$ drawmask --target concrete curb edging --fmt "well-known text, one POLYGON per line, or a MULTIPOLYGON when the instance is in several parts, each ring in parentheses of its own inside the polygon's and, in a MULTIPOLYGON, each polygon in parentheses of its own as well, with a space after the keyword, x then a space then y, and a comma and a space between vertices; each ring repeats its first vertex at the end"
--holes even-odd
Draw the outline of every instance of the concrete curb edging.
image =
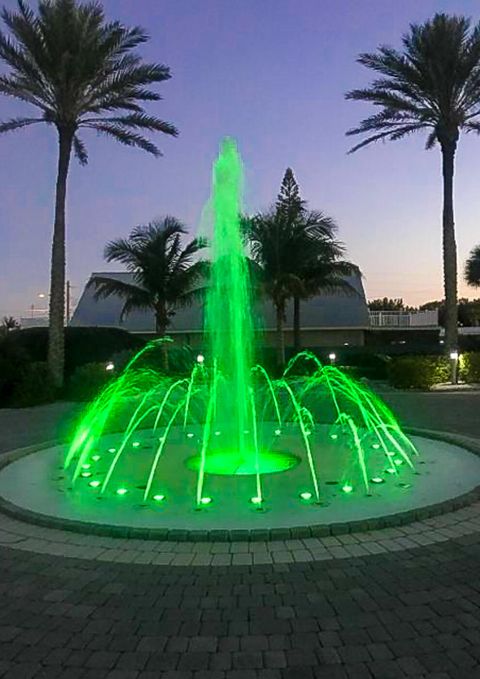
MULTIPOLYGON (((24 509, 0 497, 0 512, 18 520, 44 527, 98 536, 182 542, 229 542, 282 540, 326 537, 358 532, 397 527, 443 514, 459 509, 480 499, 480 484, 471 491, 449 500, 416 509, 364 520, 327 524, 272 529, 190 530, 161 528, 157 529, 136 528, 105 524, 96 524, 68 519, 62 519, 24 509)), ((409 428, 408 433, 435 440, 444 441, 463 448, 480 457, 480 440, 446 432, 409 428)), ((60 445, 60 441, 52 441, 14 450, 0 456, 0 470, 19 459, 55 445, 60 445)))

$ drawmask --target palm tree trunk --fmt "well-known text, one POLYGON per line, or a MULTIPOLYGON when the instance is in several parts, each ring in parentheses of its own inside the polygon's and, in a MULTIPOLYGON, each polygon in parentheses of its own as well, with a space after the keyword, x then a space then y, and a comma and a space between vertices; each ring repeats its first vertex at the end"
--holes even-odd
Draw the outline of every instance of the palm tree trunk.
POLYGON ((457 294, 457 254, 454 223, 453 193, 454 162, 457 140, 449 140, 442 143, 443 197, 443 257, 445 301, 445 344, 448 352, 458 348, 458 317, 457 294))
POLYGON ((279 304, 276 308, 277 339, 277 362, 280 368, 283 368, 285 361, 285 344, 283 324, 284 324, 284 308, 279 304))
POLYGON ((48 362, 49 370, 55 385, 59 388, 63 386, 64 372, 64 331, 65 309, 65 265, 66 261, 65 248, 65 208, 66 202, 67 180, 73 140, 73 131, 63 128, 59 132, 59 150, 56 189, 55 211, 51 261, 50 295, 49 306, 49 329, 48 362))
POLYGON ((301 343, 300 320, 300 298, 296 296, 293 299, 293 320, 294 342, 294 352, 299 353, 301 349, 301 343))
POLYGON ((164 341, 161 346, 162 350, 162 356, 163 368, 166 374, 169 370, 169 359, 167 342, 165 339, 167 325, 166 320, 166 312, 163 306, 161 306, 156 309, 155 319, 156 317, 156 332, 164 341))

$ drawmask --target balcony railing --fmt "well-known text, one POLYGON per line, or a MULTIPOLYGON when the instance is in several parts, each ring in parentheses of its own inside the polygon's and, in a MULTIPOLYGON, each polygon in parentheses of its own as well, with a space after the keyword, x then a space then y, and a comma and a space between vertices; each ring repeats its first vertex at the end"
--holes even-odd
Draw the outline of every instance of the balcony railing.
POLYGON ((392 327, 396 328, 415 327, 434 327, 438 326, 438 310, 426 310, 415 312, 391 311, 370 311, 370 323, 372 327, 392 327))

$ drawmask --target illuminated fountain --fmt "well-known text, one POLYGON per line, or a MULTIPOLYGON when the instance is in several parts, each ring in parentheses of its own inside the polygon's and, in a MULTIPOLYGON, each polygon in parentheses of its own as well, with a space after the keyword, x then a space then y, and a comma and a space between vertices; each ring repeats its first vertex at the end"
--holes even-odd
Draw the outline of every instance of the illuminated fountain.
POLYGON ((172 381, 150 367, 162 343, 152 341, 130 363, 123 373, 91 404, 84 415, 65 458, 65 466, 72 484, 68 489, 73 498, 87 496, 105 500, 119 495, 124 503, 147 507, 164 506, 210 510, 212 504, 227 512, 242 502, 257 510, 270 511, 285 503, 285 493, 306 505, 327 506, 339 495, 370 497, 380 485, 408 488, 412 482, 417 452, 414 444, 402 431, 390 410, 369 390, 332 366, 323 366, 312 354, 302 353, 291 361, 281 379, 271 379, 262 366, 255 364, 251 288, 239 220, 241 209, 242 166, 234 141, 226 139, 214 167, 211 206, 214 224, 211 246, 211 277, 206 300, 205 333, 209 350, 199 358, 188 377, 172 381), (299 362, 309 367, 307 378, 294 376, 299 362), (294 478, 293 484, 276 479, 280 475, 294 478))
POLYGON ((256 364, 250 281, 238 219, 241 208, 242 167, 234 142, 226 139, 213 169, 211 271, 205 310, 205 355, 199 355, 189 375, 176 379, 166 377, 154 367, 162 364, 162 342, 150 342, 85 410, 69 445, 43 445, 2 455, 0 462, 0 509, 43 524, 111 535, 196 540, 260 539, 315 536, 367 527, 397 524, 432 515, 450 508, 471 501, 480 477, 480 458, 435 434, 406 436, 389 408, 373 392, 332 365, 323 366, 313 354, 303 353, 293 359, 280 379, 272 379, 261 365, 256 364))

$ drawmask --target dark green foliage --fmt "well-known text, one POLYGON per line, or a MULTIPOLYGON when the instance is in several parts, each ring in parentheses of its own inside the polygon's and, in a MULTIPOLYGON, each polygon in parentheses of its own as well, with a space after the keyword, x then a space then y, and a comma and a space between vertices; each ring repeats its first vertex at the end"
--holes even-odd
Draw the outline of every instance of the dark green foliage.
MULTIPOLYGON (((168 341, 166 345, 166 350, 168 354, 168 370, 165 374, 172 375, 185 376, 190 374, 195 364, 197 353, 188 345, 178 345, 168 341)), ((154 369, 161 373, 165 373, 164 358, 163 348, 159 346, 157 350, 148 352, 135 363, 136 367, 147 368, 154 369)), ((112 355, 110 360, 115 364, 115 373, 118 374, 122 372, 138 352, 135 350, 125 350, 112 355)))
POLYGON ((306 201, 301 199, 299 186, 294 176, 292 168, 287 168, 284 175, 279 193, 277 197, 276 209, 279 216, 290 224, 293 224, 302 214, 306 208, 306 201))
POLYGON ((465 267, 465 279, 467 283, 471 286, 476 287, 480 287, 480 245, 473 248, 467 261, 465 267))
POLYGON ((383 297, 385 298, 374 299, 368 301, 368 306, 370 311, 409 311, 414 308, 406 306, 401 298, 391 298, 383 297))
POLYGON ((103 9, 99 3, 81 3, 74 0, 40 0, 36 14, 23 0, 19 0, 17 12, 3 9, 2 17, 7 33, 0 32, 0 59, 10 70, 0 78, 0 93, 27 103, 36 109, 35 116, 11 119, 0 124, 0 132, 7 132, 42 122, 55 126, 60 133, 67 131, 75 154, 82 165, 89 159, 83 140, 79 135, 81 131, 90 129, 126 145, 140 148, 154 155, 161 155, 159 150, 146 134, 157 131, 171 136, 178 134, 174 126, 145 111, 143 104, 160 100, 160 95, 149 88, 172 77, 166 65, 143 62, 136 49, 149 40, 147 34, 141 27, 127 28, 119 22, 106 21, 103 9))
MULTIPOLYGON (((460 327, 475 326, 480 324, 480 299, 476 299, 470 300, 466 298, 458 298, 458 323, 460 327)), ((445 300, 436 300, 425 303, 418 308, 421 310, 431 310, 438 309, 438 317, 439 325, 443 327, 445 326, 445 300)), ((460 337, 460 343, 462 338, 460 337)))
POLYGON ((427 133, 426 148, 431 148, 438 143, 442 146, 451 141, 457 141, 460 128, 466 132, 480 132, 478 100, 478 91, 480 76, 480 23, 472 28, 470 20, 465 17, 437 14, 432 19, 422 24, 412 24, 408 33, 403 36, 403 51, 385 45, 379 47, 376 52, 361 54, 356 61, 376 73, 376 78, 368 88, 356 89, 347 93, 346 98, 373 104, 376 108, 376 112, 362 121, 358 127, 348 131, 347 135, 361 135, 365 137, 352 151, 380 140, 398 140, 420 130, 427 133))
POLYGON ((429 389, 436 384, 448 382, 450 378, 450 363, 449 359, 443 356, 403 356, 393 358, 389 364, 388 371, 390 381, 393 387, 404 389, 429 389))
POLYGON ((19 380, 25 365, 32 362, 28 354, 24 348, 8 343, 5 340, 0 342, 0 407, 11 405, 14 389, 19 380))
POLYGON ((462 354, 460 358, 460 379, 468 383, 480 383, 480 353, 476 352, 467 352, 469 353, 462 354))
POLYGON ((88 363, 77 368, 67 383, 67 393, 66 395, 68 400, 84 402, 93 400, 113 377, 115 372, 106 370, 105 363, 88 363))
POLYGON ((14 385, 10 401, 11 407, 27 407, 41 405, 52 402, 56 399, 57 392, 50 374, 47 363, 36 361, 37 362, 24 363, 18 374, 18 378, 14 385))
MULTIPOLYGON (((130 349, 139 350, 145 344, 144 340, 123 330, 114 328, 82 327, 68 327, 65 332, 66 336, 66 376, 70 375, 77 367, 90 362, 107 362, 114 353, 124 349, 130 349)), ((9 332, 2 344, 4 351, 23 351, 23 359, 29 361, 45 361, 47 356, 48 334, 48 328, 29 328, 31 329, 16 330, 9 332)))

